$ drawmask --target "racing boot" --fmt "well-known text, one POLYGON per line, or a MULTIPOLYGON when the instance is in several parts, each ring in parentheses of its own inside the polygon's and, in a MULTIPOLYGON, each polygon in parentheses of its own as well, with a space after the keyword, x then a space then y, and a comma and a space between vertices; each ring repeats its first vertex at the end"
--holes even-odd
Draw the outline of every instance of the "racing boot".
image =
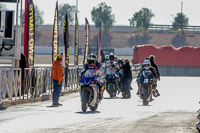
POLYGON ((101 101, 103 97, 104 87, 103 85, 101 88, 100 86, 99 93, 99 100, 101 101))

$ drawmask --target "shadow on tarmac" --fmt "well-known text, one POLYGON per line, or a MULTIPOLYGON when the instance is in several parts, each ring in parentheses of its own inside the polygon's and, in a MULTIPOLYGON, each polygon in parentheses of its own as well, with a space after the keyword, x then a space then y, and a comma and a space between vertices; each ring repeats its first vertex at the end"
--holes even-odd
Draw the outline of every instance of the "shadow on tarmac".
POLYGON ((104 97, 103 99, 123 99, 123 97, 116 97, 112 98, 108 97, 104 97))
POLYGON ((153 106, 151 105, 136 105, 139 106, 145 106, 143 107, 148 106, 153 106))
POLYGON ((55 107, 60 107, 57 105, 52 105, 48 106, 45 107, 52 107, 54 108, 55 107))
POLYGON ((6 107, 0 107, 0 111, 2 111, 6 110, 6 107))
POLYGON ((98 111, 88 111, 86 112, 76 112, 74 113, 83 114, 97 114, 102 112, 98 111))

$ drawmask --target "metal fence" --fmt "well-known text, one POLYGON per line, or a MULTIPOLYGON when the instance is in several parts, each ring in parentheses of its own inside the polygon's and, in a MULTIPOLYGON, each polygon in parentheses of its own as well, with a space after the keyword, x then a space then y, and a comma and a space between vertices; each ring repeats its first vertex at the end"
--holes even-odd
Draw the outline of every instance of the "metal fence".
MULTIPOLYGON (((53 85, 51 75, 51 67, 47 68, 26 68, 24 71, 24 75, 22 75, 22 70, 20 69, 4 68, 0 68, 0 103, 7 101, 12 101, 10 102, 17 100, 34 98, 43 96, 44 95, 51 95, 52 93, 53 85)), ((78 76, 81 71, 82 67, 76 66, 71 66, 67 71, 65 70, 64 78, 61 92, 66 92, 78 89, 79 85, 78 78, 78 76)))
MULTIPOLYGON (((21 89, 21 70, 19 69, 5 68, 1 68, 0 71, 0 101, 1 103, 2 99, 8 98, 9 99, 12 101, 14 97, 17 97, 18 96, 18 92, 20 92, 21 89)), ((19 93, 19 94, 20 96, 21 94, 19 93)))
MULTIPOLYGON (((152 32, 164 32, 162 31, 172 33, 176 32, 173 30, 173 26, 171 25, 153 25, 149 27, 149 31, 152 32)), ((186 26, 185 28, 184 26, 182 30, 193 33, 198 34, 200 33, 200 26, 186 26)))

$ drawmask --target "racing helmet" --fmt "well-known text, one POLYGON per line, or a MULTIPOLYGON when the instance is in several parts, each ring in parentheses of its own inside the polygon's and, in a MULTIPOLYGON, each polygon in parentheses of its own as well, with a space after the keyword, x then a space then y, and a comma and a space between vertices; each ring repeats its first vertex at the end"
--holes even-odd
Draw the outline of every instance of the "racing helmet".
POLYGON ((96 60, 96 55, 92 53, 88 55, 90 56, 87 57, 87 63, 90 64, 94 64, 96 60))
POLYGON ((109 54, 109 60, 112 60, 113 61, 115 57, 112 53, 110 56, 109 54))
POLYGON ((145 69, 149 69, 150 65, 151 64, 149 60, 144 60, 143 65, 143 66, 145 69))
POLYGON ((123 59, 119 59, 117 62, 119 65, 120 63, 123 64, 123 59))

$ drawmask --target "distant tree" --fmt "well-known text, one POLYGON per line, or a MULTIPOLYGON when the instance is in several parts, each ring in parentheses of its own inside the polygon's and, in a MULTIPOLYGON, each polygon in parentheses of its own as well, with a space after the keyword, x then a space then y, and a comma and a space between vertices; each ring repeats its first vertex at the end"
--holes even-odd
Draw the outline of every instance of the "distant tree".
MULTIPOLYGON (((103 32, 101 36, 101 46, 104 47, 111 47, 112 36, 107 32, 103 32)), ((97 47, 97 35, 96 35, 92 38, 91 43, 91 47, 97 47)))
POLYGON ((42 10, 41 12, 37 5, 35 5, 35 24, 38 25, 43 25, 44 24, 44 20, 43 17, 44 13, 42 10))
POLYGON ((68 4, 60 4, 58 8, 59 11, 58 16, 58 20, 60 25, 63 26, 65 18, 66 12, 68 15, 68 20, 70 25, 73 24, 74 20, 74 18, 76 10, 75 6, 72 6, 68 4))
POLYGON ((114 22, 115 22, 115 17, 113 13, 112 15, 112 9, 109 5, 108 7, 105 2, 100 3, 97 7, 93 7, 92 12, 91 10, 92 21, 96 24, 94 25, 98 28, 100 27, 100 23, 101 23, 101 27, 102 25, 104 31, 107 32, 108 32, 111 27, 112 27, 114 22))
POLYGON ((129 21, 131 26, 136 26, 138 28, 144 28, 145 31, 148 30, 149 26, 151 25, 151 21, 152 17, 153 17, 155 16, 150 9, 146 8, 142 8, 140 11, 135 13, 132 18, 129 19, 129 21))
POLYGON ((175 30, 183 30, 184 27, 188 26, 188 23, 189 19, 182 13, 177 13, 177 15, 174 19, 173 23, 172 23, 174 31, 175 30))
MULTIPOLYGON (((35 24, 38 25, 43 25, 44 24, 44 20, 43 17, 44 13, 42 10, 41 12, 37 5, 33 6, 35 7, 35 24)), ((24 19, 25 11, 23 10, 22 12, 22 16, 20 16, 21 22, 24 23, 24 19)))
POLYGON ((136 34, 135 36, 128 39, 128 45, 132 47, 134 45, 138 45, 149 44, 149 40, 153 38, 149 35, 150 34, 145 33, 143 34, 139 35, 141 34, 136 34))
POLYGON ((180 35, 178 34, 172 38, 171 43, 174 47, 178 47, 187 46, 188 44, 185 36, 184 35, 180 35))

